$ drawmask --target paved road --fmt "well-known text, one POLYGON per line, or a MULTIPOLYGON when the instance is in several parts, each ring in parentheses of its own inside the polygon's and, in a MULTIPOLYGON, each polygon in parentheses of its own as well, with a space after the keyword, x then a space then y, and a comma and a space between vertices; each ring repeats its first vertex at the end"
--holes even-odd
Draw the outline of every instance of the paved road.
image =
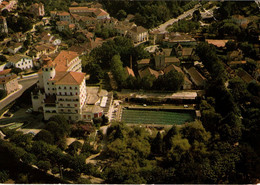
POLYGON ((18 91, 12 95, 6 98, 0 102, 0 110, 2 109, 10 103, 12 102, 21 96, 25 90, 26 90, 36 83, 38 80, 38 76, 33 76, 33 77, 25 79, 23 79, 19 80, 19 84, 21 84, 23 86, 21 90, 18 91))
POLYGON ((201 6, 199 5, 195 5, 195 7, 194 8, 189 10, 185 12, 181 15, 176 18, 171 19, 168 21, 160 25, 159 27, 151 29, 150 31, 155 31, 157 30, 161 32, 159 33, 163 33, 167 31, 167 29, 166 31, 167 26, 171 25, 179 20, 183 19, 189 16, 190 15, 192 15, 194 11, 198 9, 201 6))

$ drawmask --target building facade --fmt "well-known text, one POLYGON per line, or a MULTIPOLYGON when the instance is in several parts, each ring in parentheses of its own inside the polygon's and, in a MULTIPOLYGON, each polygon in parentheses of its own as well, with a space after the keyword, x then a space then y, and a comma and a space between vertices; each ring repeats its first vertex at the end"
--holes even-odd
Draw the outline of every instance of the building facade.
MULTIPOLYGON (((91 96, 91 93, 87 93, 87 89, 85 83, 85 78, 86 74, 81 72, 81 61, 78 56, 77 52, 67 51, 61 51, 60 53, 53 61, 49 58, 44 61, 45 64, 39 72, 39 81, 36 89, 32 93, 32 102, 34 111, 42 111, 44 115, 44 119, 47 120, 51 117, 58 114, 63 115, 66 119, 75 121, 80 120, 91 121, 95 117, 101 117, 104 112, 101 106, 97 105, 96 102, 94 104, 88 104, 89 96, 91 96)), ((98 96, 97 102, 104 97, 102 96, 98 96)))

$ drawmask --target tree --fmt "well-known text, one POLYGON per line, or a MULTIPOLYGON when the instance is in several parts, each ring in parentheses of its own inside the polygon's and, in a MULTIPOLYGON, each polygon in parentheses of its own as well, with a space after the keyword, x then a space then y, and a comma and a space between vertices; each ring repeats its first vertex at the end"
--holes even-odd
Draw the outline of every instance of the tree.
POLYGON ((111 61, 111 70, 115 79, 116 80, 119 87, 123 87, 125 85, 126 79, 126 74, 123 68, 123 64, 121 60, 120 61, 120 57, 119 55, 115 55, 115 57, 114 55, 111 61))
POLYGON ((23 71, 19 68, 14 67, 11 69, 11 73, 15 73, 17 75, 23 71))
POLYGON ((33 139, 36 141, 43 141, 49 144, 53 144, 54 142, 54 140, 53 135, 47 130, 43 129, 38 133, 37 133, 33 139))
POLYGON ((199 10, 195 10, 192 15, 192 20, 196 22, 200 21, 202 17, 201 18, 201 14, 199 10))
POLYGON ((5 63, 7 60, 7 59, 4 55, 0 55, 0 61, 1 63, 5 63))
POLYGON ((41 160, 38 162, 37 163, 38 168, 46 172, 51 168, 51 163, 48 161, 43 161, 41 160))
POLYGON ((0 173, 0 183, 2 183, 6 182, 9 178, 9 173, 7 171, 3 170, 1 170, 0 173))
POLYGON ((117 18, 120 20, 124 20, 122 19, 126 18, 127 14, 124 10, 120 9, 122 10, 119 10, 117 14, 117 18))
POLYGON ((233 51, 237 49, 237 45, 235 41, 229 40, 225 45, 227 51, 230 52, 228 51, 233 51))
POLYGON ((73 155, 77 154, 80 149, 82 148, 82 144, 78 141, 73 141, 75 142, 72 142, 69 146, 67 150, 69 154, 70 153, 72 155, 73 155))
POLYGON ((162 154, 163 148, 163 142, 162 137, 160 132, 158 132, 156 136, 153 140, 151 144, 151 152, 154 154, 162 154))

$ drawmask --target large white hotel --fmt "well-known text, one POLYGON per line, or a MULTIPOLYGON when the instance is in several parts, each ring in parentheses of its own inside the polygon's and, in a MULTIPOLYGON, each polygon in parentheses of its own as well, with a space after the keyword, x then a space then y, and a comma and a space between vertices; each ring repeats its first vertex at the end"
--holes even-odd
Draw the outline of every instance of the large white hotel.
POLYGON ((112 101, 112 94, 111 94, 104 90, 100 90, 96 88, 86 88, 85 81, 85 75, 87 74, 81 72, 81 60, 76 52, 68 51, 61 51, 57 57, 53 61, 49 58, 44 59, 44 64, 42 68, 38 73, 39 79, 37 84, 37 88, 32 92, 32 100, 33 110, 43 112, 45 121, 51 117, 58 114, 60 115, 64 115, 67 119, 76 121, 79 120, 91 121, 95 117, 100 117, 104 114, 108 114, 112 101))

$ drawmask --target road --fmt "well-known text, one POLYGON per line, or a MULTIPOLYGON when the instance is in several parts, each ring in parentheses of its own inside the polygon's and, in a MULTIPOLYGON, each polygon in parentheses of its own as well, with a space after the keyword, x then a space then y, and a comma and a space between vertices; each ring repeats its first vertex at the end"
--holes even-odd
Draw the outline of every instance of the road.
POLYGON ((194 8, 189 10, 185 12, 181 15, 176 18, 171 19, 168 21, 155 28, 154 28, 149 31, 159 31, 161 33, 167 32, 166 27, 167 29, 167 26, 171 25, 179 20, 183 19, 189 16, 190 15, 192 15, 194 11, 198 9, 200 7, 199 3, 197 6, 196 4, 194 8))
POLYGON ((22 85, 22 89, 21 89, 13 94, 4 99, 5 100, 0 101, 0 110, 2 109, 9 104, 21 96, 25 90, 26 90, 36 83, 38 80, 38 76, 34 76, 29 78, 24 79, 20 79, 19 82, 20 85, 22 85))

